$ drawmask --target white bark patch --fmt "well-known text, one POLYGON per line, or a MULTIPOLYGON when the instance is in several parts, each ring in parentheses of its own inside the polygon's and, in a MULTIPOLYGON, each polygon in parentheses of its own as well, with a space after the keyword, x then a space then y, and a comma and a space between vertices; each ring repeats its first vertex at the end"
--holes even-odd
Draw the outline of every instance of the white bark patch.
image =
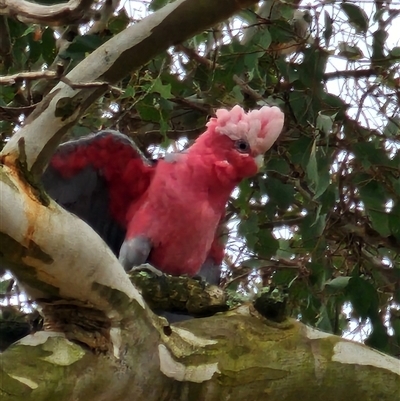
POLYGON ((113 345, 113 353, 116 358, 119 359, 120 354, 121 340, 121 330, 118 328, 111 328, 110 331, 110 339, 113 345))
POLYGON ((320 339, 330 337, 332 336, 332 334, 326 333, 312 328, 308 326, 306 326, 306 337, 312 340, 320 339))
POLYGON ((192 345, 196 347, 204 347, 208 345, 213 345, 218 343, 218 341, 204 338, 196 336, 196 335, 189 331, 184 329, 172 326, 171 328, 173 332, 177 334, 184 340, 192 345))
POLYGON ((236 315, 251 316, 250 310, 248 305, 241 305, 233 310, 234 314, 236 315))
POLYGON ((34 390, 35 389, 38 387, 38 384, 35 382, 27 378, 13 375, 9 374, 9 376, 18 381, 26 385, 32 389, 34 390))
POLYGON ((43 350, 52 352, 50 356, 42 357, 41 359, 52 364, 62 366, 67 366, 71 365, 81 359, 85 354, 85 353, 81 347, 63 338, 58 337, 54 337, 49 339, 43 346, 43 350))
POLYGON ((400 361, 394 358, 379 352, 353 342, 345 342, 343 341, 336 344, 334 348, 334 354, 332 360, 340 363, 358 365, 368 365, 388 370, 400 376, 400 361))
POLYGON ((191 382, 200 383, 211 379, 215 373, 220 373, 218 367, 218 363, 204 364, 196 366, 187 366, 174 360, 168 350, 164 345, 160 344, 158 348, 159 349, 160 369, 162 373, 168 377, 178 381, 187 381, 191 382))
MULTIPOLYGON (((140 293, 132 284, 123 268, 101 238, 84 222, 61 208, 53 201, 48 208, 44 206, 31 197, 13 171, 5 168, 3 173, 7 173, 11 184, 0 181, 0 232, 7 234, 24 246, 29 246, 32 242, 53 259, 52 263, 46 262, 34 254, 23 258, 24 263, 36 270, 37 279, 59 289, 60 297, 75 299, 92 305, 103 311, 109 311, 115 309, 102 294, 92 289, 92 284, 96 283, 125 293, 129 298, 135 300, 144 309, 145 305, 140 293)), ((29 294, 34 298, 44 297, 48 294, 43 294, 40 290, 31 288, 29 294)))
POLYGON ((65 338, 65 334, 54 332, 50 332, 40 331, 33 334, 27 336, 18 341, 17 343, 22 345, 31 346, 36 346, 42 344, 43 344, 51 337, 58 337, 65 338))

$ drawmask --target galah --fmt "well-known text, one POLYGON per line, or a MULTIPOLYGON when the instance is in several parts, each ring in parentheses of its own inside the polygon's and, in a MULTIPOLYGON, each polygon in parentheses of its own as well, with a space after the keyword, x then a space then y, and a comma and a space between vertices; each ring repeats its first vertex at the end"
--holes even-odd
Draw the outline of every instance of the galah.
POLYGON ((233 190, 245 178, 255 175, 263 163, 263 155, 275 142, 283 127, 284 115, 278 108, 265 106, 247 113, 238 105, 229 110, 219 108, 207 124, 205 132, 186 150, 180 153, 168 154, 157 162, 146 160, 131 140, 118 132, 109 130, 61 145, 56 152, 43 176, 43 182, 47 191, 59 204, 85 221, 97 232, 115 253, 126 271, 147 262, 162 272, 173 275, 200 275, 212 283, 218 282, 224 249, 219 236, 227 202, 233 190))

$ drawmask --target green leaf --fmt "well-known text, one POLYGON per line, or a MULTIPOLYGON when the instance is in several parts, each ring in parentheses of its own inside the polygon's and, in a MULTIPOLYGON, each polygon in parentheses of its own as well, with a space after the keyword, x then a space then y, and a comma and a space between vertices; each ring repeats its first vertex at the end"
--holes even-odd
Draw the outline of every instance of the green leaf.
POLYGON ((7 289, 10 287, 11 283, 15 280, 11 279, 7 279, 7 280, 0 281, 0 295, 6 295, 7 293, 7 289))
POLYGON ((170 2, 168 1, 170 0, 152 0, 149 6, 149 10, 153 11, 157 11, 159 9, 163 7, 170 2))
POLYGON ((397 137, 400 131, 400 118, 395 116, 390 118, 385 128, 384 129, 383 134, 387 137, 397 137))
POLYGON ((158 110, 156 108, 154 104, 154 95, 151 95, 153 94, 145 96, 145 97, 141 102, 137 103, 136 108, 142 120, 145 121, 159 122, 160 114, 158 110))
POLYGON ((111 18, 108 23, 108 28, 112 34, 117 34, 121 32, 127 27, 130 22, 130 19, 126 12, 125 8, 123 8, 119 13, 118 15, 111 18))
POLYGON ((392 235, 399 241, 400 241, 400 201, 397 201, 390 212, 388 216, 389 228, 392 235))
POLYGON ((36 31, 38 28, 38 26, 33 24, 29 26, 28 26, 22 34, 21 36, 27 36, 32 33, 36 32, 36 31))
POLYGON ((81 58, 85 56, 85 54, 93 51, 103 44, 107 40, 104 38, 102 38, 97 35, 85 35, 83 36, 77 36, 73 42, 63 54, 62 53, 63 57, 81 58))
POLYGON ((372 284, 364 279, 360 277, 352 277, 349 281, 346 290, 346 294, 354 309, 358 316, 359 316, 363 319, 370 318, 375 318, 378 313, 378 298, 376 290, 372 284))
POLYGON ((292 185, 286 184, 277 179, 270 177, 263 179, 259 179, 260 184, 263 188, 260 192, 267 194, 269 198, 269 202, 273 204, 282 209, 286 209, 291 206, 294 198, 295 191, 292 185))
POLYGON ((294 39, 295 39, 295 35, 293 31, 293 26, 292 28, 291 24, 286 21, 280 20, 275 20, 273 24, 269 27, 269 31, 273 42, 282 43, 287 43, 294 39))
MULTIPOLYGON (((306 88, 311 88, 322 87, 322 83, 325 71, 328 58, 328 53, 322 49, 318 49, 314 47, 304 49, 304 59, 299 68, 300 76, 300 80, 305 87, 306 88)), ((314 121, 315 117, 311 120, 314 121)))
POLYGON ((360 48, 356 46, 352 46, 348 44, 345 42, 340 42, 338 46, 339 51, 338 55, 345 58, 350 61, 355 61, 360 59, 364 57, 364 55, 360 48))
POLYGON ((318 181, 316 186, 315 189, 314 199, 318 199, 321 195, 323 195, 329 186, 330 184, 331 178, 328 170, 327 172, 320 173, 318 181))
POLYGON ((275 285, 287 285, 292 282, 294 281, 297 276, 297 272, 292 269, 279 269, 274 273, 273 277, 273 281, 275 285))
POLYGON ((333 20, 332 19, 327 11, 325 11, 324 14, 324 18, 325 28, 323 32, 323 34, 326 44, 326 46, 329 46, 330 38, 332 37, 333 29, 333 23, 332 25, 333 20))
POLYGON ((320 242, 322 234, 325 228, 326 224, 326 215, 322 215, 318 216, 314 213, 309 212, 304 218, 300 226, 300 230, 302 241, 303 246, 305 250, 309 251, 313 251, 317 249, 322 245, 323 241, 320 242))
MULTIPOLYGON (((300 138, 289 145, 289 153, 291 156, 291 162, 294 164, 299 164, 305 168, 309 161, 309 157, 308 156, 310 152, 311 147, 313 146, 314 140, 305 136, 301 136, 300 138)), ((304 108, 304 103, 303 106, 304 108)))
MULTIPOLYGON (((328 187, 320 196, 318 200, 320 204, 321 208, 321 209, 320 213, 325 214, 327 214, 334 207, 339 196, 339 191, 337 186, 338 185, 333 183, 328 186, 328 187)), ((320 182, 322 181, 321 179, 320 182)))
POLYGON ((290 20, 293 18, 294 14, 294 9, 292 5, 284 2, 279 3, 279 7, 274 7, 274 9, 279 9, 280 16, 281 16, 286 20, 290 20))
POLYGON ((279 244, 279 247, 276 253, 276 256, 282 258, 289 259, 294 256, 294 252, 291 248, 290 245, 290 241, 284 239, 280 239, 278 240, 279 244))
POLYGON ((356 5, 352 3, 342 2, 341 7, 347 16, 350 24, 360 33, 366 33, 368 29, 368 22, 369 20, 367 15, 363 9, 356 5))
POLYGON ((384 190, 382 186, 377 180, 372 180, 367 183, 359 188, 360 193, 360 197, 363 202, 365 206, 366 211, 371 221, 372 227, 380 234, 386 238, 390 233, 388 216, 385 210, 385 205, 387 201, 387 197, 384 190))
POLYGON ((290 167, 287 161, 279 157, 271 157, 267 162, 266 167, 266 171, 273 171, 278 172, 283 175, 286 175, 290 173, 290 167))
POLYGON ((134 87, 129 85, 130 86, 127 86, 124 92, 121 97, 121 99, 130 98, 134 98, 136 92, 134 87))
POLYGON ((259 231, 258 222, 258 218, 257 214, 253 213, 247 218, 242 217, 241 221, 239 225, 238 230, 239 234, 245 238, 247 245, 250 249, 254 249, 257 241, 258 240, 257 235, 259 231))
POLYGON ((86 136, 92 132, 92 131, 90 128, 82 126, 76 125, 78 126, 74 126, 72 130, 72 135, 74 138, 78 138, 86 136))
POLYGON ((43 33, 42 38, 42 56, 46 63, 51 64, 54 60, 55 57, 57 53, 54 32, 51 28, 47 28, 43 33))
POLYGON ((316 128, 318 129, 327 135, 331 133, 332 127, 336 117, 337 113, 331 114, 333 115, 322 114, 322 112, 319 112, 317 117, 316 124, 316 128))
POLYGON ((337 113, 336 120, 343 120, 345 117, 345 112, 348 108, 348 106, 339 96, 333 95, 329 93, 323 93, 322 95, 322 99, 324 106, 324 107, 327 111, 325 112, 328 113, 328 109, 330 113, 337 113))
POLYGON ((377 320, 373 324, 373 329, 371 333, 365 341, 365 344, 369 346, 377 349, 387 353, 389 352, 388 344, 389 342, 389 338, 386 327, 383 325, 381 321, 377 320))
POLYGON ((267 50, 269 47, 272 41, 272 38, 270 32, 267 30, 269 29, 265 29, 261 31, 262 35, 261 33, 259 40, 258 38, 258 44, 263 50, 267 50))
POLYGON ((384 145, 380 141, 377 145, 372 142, 358 142, 353 145, 353 151, 356 156, 360 161, 363 167, 367 169, 372 165, 381 166, 390 166, 391 162, 386 151, 384 149, 384 145))
POLYGON ((173 98, 173 95, 171 93, 171 84, 164 85, 159 77, 157 77, 154 82, 152 88, 151 92, 160 94, 161 97, 165 99, 169 99, 173 98))
POLYGON ((253 188, 250 186, 250 182, 247 178, 240 183, 238 187, 239 189, 239 193, 237 197, 238 198, 234 200, 234 205, 242 210, 242 212, 246 212, 249 208, 249 199, 253 192, 253 188))
POLYGON ((273 235, 270 229, 265 229, 259 231, 257 235, 257 241, 254 247, 255 252, 262 257, 267 258, 274 256, 279 248, 279 242, 273 235))
POLYGON ((372 59, 375 65, 385 65, 386 61, 385 50, 386 45, 386 41, 388 37, 388 33, 383 29, 378 29, 373 33, 372 54, 372 59))
POLYGON ((332 333, 333 329, 331 321, 329 317, 329 314, 325 305, 322 305, 319 311, 318 317, 319 315, 319 317, 315 325, 315 327, 325 332, 332 333))
POLYGON ((314 185, 315 187, 318 186, 319 177, 318 170, 316 155, 316 141, 314 141, 312 145, 308 163, 306 169, 307 175, 310 180, 314 185))
POLYGON ((302 90, 295 90, 289 93, 289 97, 290 105, 295 117, 298 124, 305 124, 303 125, 309 124, 309 121, 314 121, 314 114, 312 106, 313 99, 309 96, 302 90))
POLYGON ((400 58, 400 47, 393 47, 395 48, 391 49, 390 54, 389 52, 390 57, 396 58, 400 58))
POLYGON ((43 45, 40 41, 34 40, 33 35, 29 35, 28 37, 29 43, 29 62, 32 63, 36 63, 39 59, 42 54, 42 51, 43 45))
POLYGON ((342 290, 347 287, 348 284, 351 277, 345 276, 340 276, 330 280, 329 279, 326 283, 326 286, 336 290, 342 290))

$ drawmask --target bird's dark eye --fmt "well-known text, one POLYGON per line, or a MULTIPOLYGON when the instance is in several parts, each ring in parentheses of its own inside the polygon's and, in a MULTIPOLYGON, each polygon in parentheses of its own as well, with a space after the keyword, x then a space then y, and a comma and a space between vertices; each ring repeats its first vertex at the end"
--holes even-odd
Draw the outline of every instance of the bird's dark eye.
POLYGON ((250 146, 248 142, 242 139, 240 139, 235 142, 235 148, 241 153, 249 153, 250 151, 250 146))

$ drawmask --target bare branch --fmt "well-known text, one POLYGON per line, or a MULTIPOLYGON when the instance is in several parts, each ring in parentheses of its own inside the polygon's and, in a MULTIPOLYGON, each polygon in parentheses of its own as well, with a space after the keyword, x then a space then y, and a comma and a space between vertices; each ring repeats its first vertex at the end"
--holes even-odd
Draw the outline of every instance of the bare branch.
POLYGON ((365 77, 366 78, 379 75, 379 74, 376 69, 362 69, 360 70, 348 70, 336 71, 324 74, 324 80, 326 81, 335 79, 340 78, 352 78, 357 79, 365 77))
POLYGON ((27 116, 36 108, 37 104, 33 104, 33 105, 18 107, 0 106, 0 119, 4 121, 8 121, 12 122, 17 123, 20 116, 23 115, 27 116))
POLYGON ((235 74, 233 77, 233 79, 238 86, 242 89, 243 93, 247 94, 248 95, 256 101, 265 101, 265 100, 257 91, 253 89, 242 79, 235 74))
POLYGON ((58 71, 45 71, 22 72, 7 76, 0 77, 0 85, 12 85, 18 82, 26 80, 49 79, 60 78, 58 71))
POLYGON ((175 47, 176 51, 179 51, 185 54, 189 59, 194 60, 200 64, 204 65, 207 69, 212 69, 216 66, 215 65, 212 61, 207 58, 200 55, 193 49, 192 49, 180 44, 175 47))

